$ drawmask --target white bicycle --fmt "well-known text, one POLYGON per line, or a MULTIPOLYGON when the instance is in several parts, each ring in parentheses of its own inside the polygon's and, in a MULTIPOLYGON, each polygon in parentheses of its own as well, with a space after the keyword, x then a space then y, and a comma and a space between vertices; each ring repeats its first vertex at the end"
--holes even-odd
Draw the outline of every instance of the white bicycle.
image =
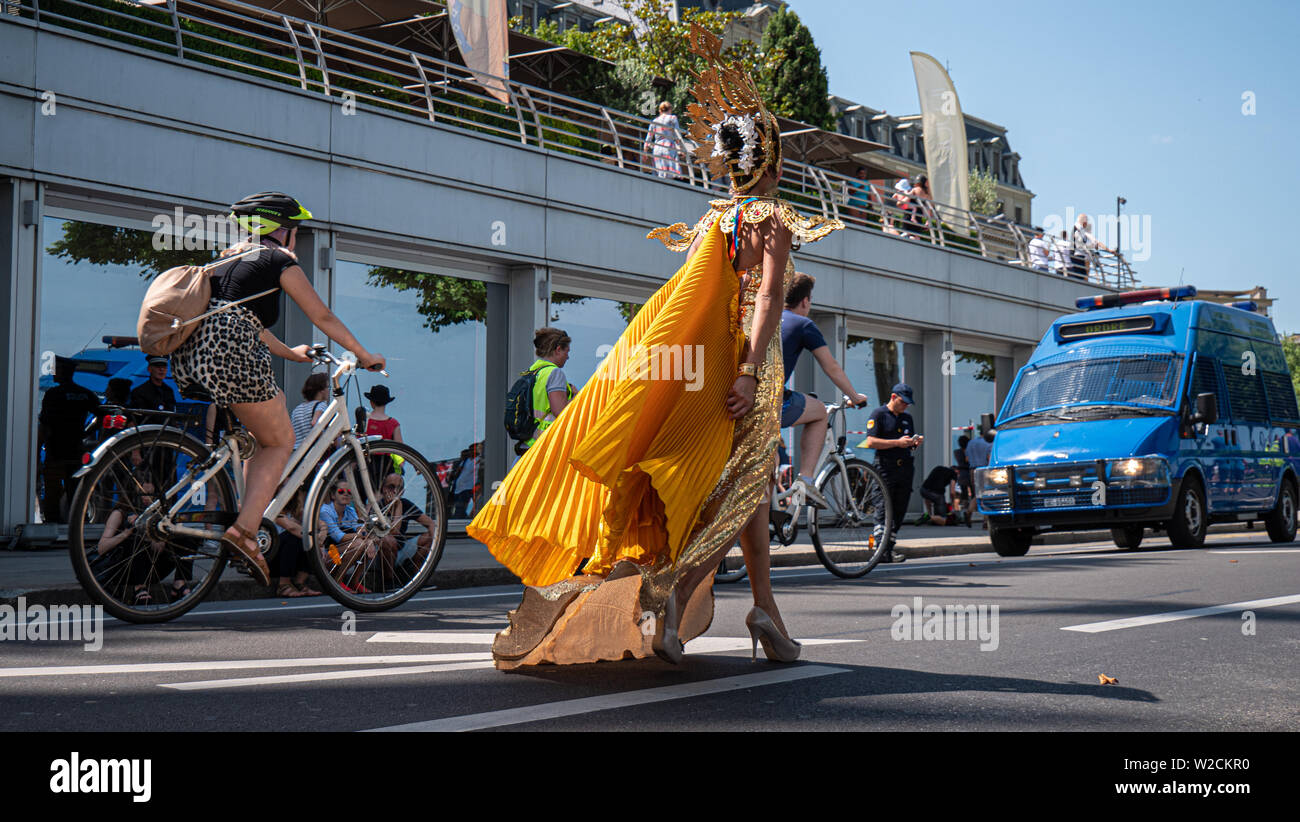
MULTIPOLYGON (((192 609, 215 587, 230 555, 219 539, 236 517, 244 488, 243 464, 257 449, 256 439, 242 426, 229 431, 214 450, 175 424, 146 424, 128 428, 100 445, 77 476, 81 481, 71 507, 69 537, 72 565, 83 588, 113 616, 142 623, 168 621, 192 609)), ((387 610, 407 600, 425 585, 441 558, 446 532, 446 498, 436 474, 419 452, 407 445, 352 431, 341 377, 355 378, 356 362, 337 359, 319 344, 309 354, 317 363, 333 365, 332 399, 287 464, 256 536, 265 558, 274 555, 280 538, 274 522, 309 478, 303 510, 303 546, 325 591, 348 608, 365 611, 387 610), (342 539, 330 539, 321 512, 343 488, 337 503, 356 512, 356 520, 342 539)))
MULTIPOLYGON (((878 471, 866 461, 856 457, 847 446, 847 435, 867 432, 843 430, 846 422, 839 412, 853 405, 847 396, 838 404, 827 404, 827 434, 818 463, 814 486, 830 505, 823 509, 810 505, 798 490, 786 490, 771 496, 771 530, 773 540, 787 546, 796 542, 801 515, 807 511, 806 526, 818 558, 831 573, 842 578, 859 578, 870 572, 884 557, 886 540, 877 538, 877 512, 884 526, 878 532, 892 534, 893 516, 889 491, 878 471)), ((721 560, 715 579, 725 582, 742 579, 746 574, 740 549, 735 545, 721 560)))

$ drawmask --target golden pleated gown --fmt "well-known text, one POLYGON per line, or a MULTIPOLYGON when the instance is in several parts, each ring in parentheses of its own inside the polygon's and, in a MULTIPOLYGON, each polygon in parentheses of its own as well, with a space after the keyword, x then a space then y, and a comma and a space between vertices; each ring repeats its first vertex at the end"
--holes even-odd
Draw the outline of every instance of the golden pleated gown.
MULTIPOLYGON (((686 570, 717 561, 761 502, 771 475, 779 431, 779 407, 783 374, 779 335, 774 333, 760 371, 754 409, 739 421, 730 420, 724 404, 736 375, 752 312, 744 303, 739 278, 728 259, 721 225, 732 223, 715 209, 696 227, 706 235, 693 255, 638 313, 591 380, 516 465, 467 528, 469 536, 484 543, 500 562, 550 599, 579 588, 589 600, 588 620, 574 648, 551 635, 547 648, 524 662, 572 662, 647 656, 651 652, 647 632, 638 628, 649 614, 661 618, 667 596, 686 570), (691 346, 698 381, 651 370, 636 364, 659 345, 678 353, 691 346), (641 579, 615 580, 598 593, 591 576, 605 576, 621 559, 637 563, 641 579), (584 577, 572 577, 584 558, 584 577)), ((680 626, 683 642, 707 629, 712 613, 709 585, 704 584, 680 626)), ((551 634, 564 634, 567 620, 562 620, 551 634)), ((754 270, 750 291, 757 290, 759 270, 754 270)), ((565 612, 580 611, 581 599, 565 612)))

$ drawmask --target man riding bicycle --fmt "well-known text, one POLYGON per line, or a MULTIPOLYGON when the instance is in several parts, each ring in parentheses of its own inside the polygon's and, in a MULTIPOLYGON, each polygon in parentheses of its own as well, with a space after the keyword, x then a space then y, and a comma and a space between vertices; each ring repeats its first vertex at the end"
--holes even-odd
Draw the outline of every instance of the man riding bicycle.
MULTIPOLYGON (((788 384, 802 350, 810 351, 828 378, 850 399, 855 407, 866 406, 868 398, 855 390, 843 369, 830 353, 829 347, 815 323, 809 319, 815 277, 796 271, 786 295, 781 327, 785 382, 788 384)), ((813 477, 827 432, 827 411, 822 402, 807 403, 807 395, 786 388, 784 395, 781 417, 781 428, 802 425, 799 473, 790 487, 790 494, 801 493, 808 503, 824 508, 830 505, 815 488, 813 477)))

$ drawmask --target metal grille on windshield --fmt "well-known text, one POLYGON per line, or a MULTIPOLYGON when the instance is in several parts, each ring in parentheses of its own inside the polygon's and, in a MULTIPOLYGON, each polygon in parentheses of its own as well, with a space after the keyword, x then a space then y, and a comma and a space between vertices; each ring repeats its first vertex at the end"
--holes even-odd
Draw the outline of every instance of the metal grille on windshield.
POLYGON ((1039 410, 1093 403, 1109 403, 1164 408, 1175 406, 1183 359, 1181 354, 1157 352, 1139 346, 1111 344, 1081 347, 1043 360, 1025 371, 1003 418, 1008 419, 1039 410))

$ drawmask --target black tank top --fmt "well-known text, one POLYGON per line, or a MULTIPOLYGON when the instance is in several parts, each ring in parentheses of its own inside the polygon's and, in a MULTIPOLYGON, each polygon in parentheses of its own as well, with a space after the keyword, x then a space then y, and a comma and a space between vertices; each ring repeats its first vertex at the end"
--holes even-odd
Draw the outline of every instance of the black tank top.
MULTIPOLYGON (((287 268, 297 264, 293 256, 281 247, 264 245, 261 253, 250 254, 232 263, 220 266, 212 277, 212 293, 214 298, 233 301, 242 299, 280 286, 280 277, 287 268)), ((274 292, 242 304, 257 316, 264 328, 270 328, 279 318, 280 292, 274 292)))

